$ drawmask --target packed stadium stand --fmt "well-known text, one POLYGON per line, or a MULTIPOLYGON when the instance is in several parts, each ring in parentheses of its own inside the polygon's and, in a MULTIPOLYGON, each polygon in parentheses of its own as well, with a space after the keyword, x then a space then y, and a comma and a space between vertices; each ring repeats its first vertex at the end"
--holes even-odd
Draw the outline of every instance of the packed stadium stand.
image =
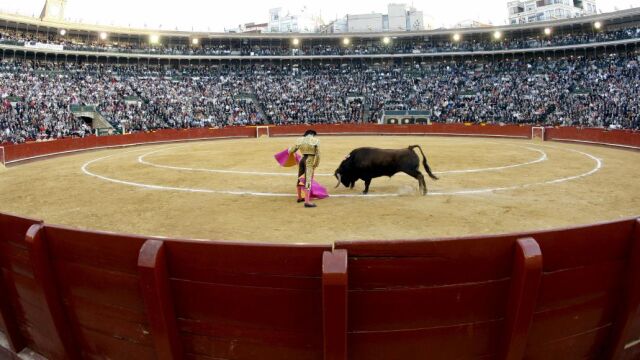
POLYGON ((87 106, 117 131, 145 131, 164 128, 214 127, 273 124, 380 122, 388 110, 423 110, 431 122, 449 122, 563 125, 640 129, 640 110, 637 103, 639 72, 637 44, 640 40, 640 13, 637 9, 590 17, 546 23, 505 27, 390 34, 381 39, 379 34, 357 34, 350 36, 348 45, 342 42, 344 36, 280 34, 204 34, 173 32, 154 34, 150 32, 65 24, 33 23, 33 19, 10 15, 0 16, 1 83, 0 142, 11 143, 95 134, 97 125, 76 109, 87 106))

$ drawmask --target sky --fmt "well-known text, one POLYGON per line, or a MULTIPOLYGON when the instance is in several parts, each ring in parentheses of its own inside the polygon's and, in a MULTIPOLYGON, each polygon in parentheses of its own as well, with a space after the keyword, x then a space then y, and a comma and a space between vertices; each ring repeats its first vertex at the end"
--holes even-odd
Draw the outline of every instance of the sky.
MULTIPOLYGON (((267 22, 270 8, 280 7, 294 11, 306 6, 308 10, 321 16, 327 22, 340 18, 347 14, 360 14, 374 12, 387 13, 386 6, 391 2, 411 4, 433 20, 435 27, 450 27, 461 21, 473 20, 496 25, 506 24, 507 14, 507 0, 347 0, 326 0, 318 1, 296 0, 242 0, 226 1, 204 0, 179 0, 175 1, 157 0, 68 0, 64 16, 70 21, 141 28, 196 31, 223 31, 248 22, 267 22)), ((0 11, 31 16, 38 16, 46 0, 0 0, 0 11)), ((632 7, 640 7, 640 0, 599 0, 596 5, 604 12, 632 7)))

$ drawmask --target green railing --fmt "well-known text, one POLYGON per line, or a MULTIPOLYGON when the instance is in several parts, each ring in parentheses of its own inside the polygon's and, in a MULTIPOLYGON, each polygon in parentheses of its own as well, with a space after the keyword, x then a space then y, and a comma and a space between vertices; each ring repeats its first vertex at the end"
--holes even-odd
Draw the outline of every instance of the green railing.
POLYGON ((71 105, 70 108, 71 112, 75 113, 80 112, 95 112, 96 110, 96 106, 87 106, 75 105, 71 105))
POLYGON ((388 110, 383 113, 388 116, 428 116, 432 113, 430 111, 422 110, 388 110))

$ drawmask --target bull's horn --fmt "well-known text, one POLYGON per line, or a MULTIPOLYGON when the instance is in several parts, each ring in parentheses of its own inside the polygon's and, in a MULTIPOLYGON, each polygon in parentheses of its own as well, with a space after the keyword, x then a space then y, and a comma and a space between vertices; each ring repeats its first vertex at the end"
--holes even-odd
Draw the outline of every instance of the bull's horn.
POLYGON ((340 186, 341 182, 341 174, 339 173, 337 173, 336 176, 338 180, 338 182, 336 186, 334 187, 337 188, 340 186))

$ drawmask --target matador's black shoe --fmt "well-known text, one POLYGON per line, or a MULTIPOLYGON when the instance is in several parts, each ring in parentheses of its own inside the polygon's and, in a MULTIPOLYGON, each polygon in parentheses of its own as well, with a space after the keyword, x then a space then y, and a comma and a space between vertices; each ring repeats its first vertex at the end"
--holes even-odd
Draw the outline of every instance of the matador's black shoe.
POLYGON ((313 208, 317 207, 317 205, 313 203, 305 203, 304 206, 306 208, 313 208))
POLYGON ((301 199, 297 199, 297 203, 300 203, 305 201, 304 198, 299 198, 301 199))

